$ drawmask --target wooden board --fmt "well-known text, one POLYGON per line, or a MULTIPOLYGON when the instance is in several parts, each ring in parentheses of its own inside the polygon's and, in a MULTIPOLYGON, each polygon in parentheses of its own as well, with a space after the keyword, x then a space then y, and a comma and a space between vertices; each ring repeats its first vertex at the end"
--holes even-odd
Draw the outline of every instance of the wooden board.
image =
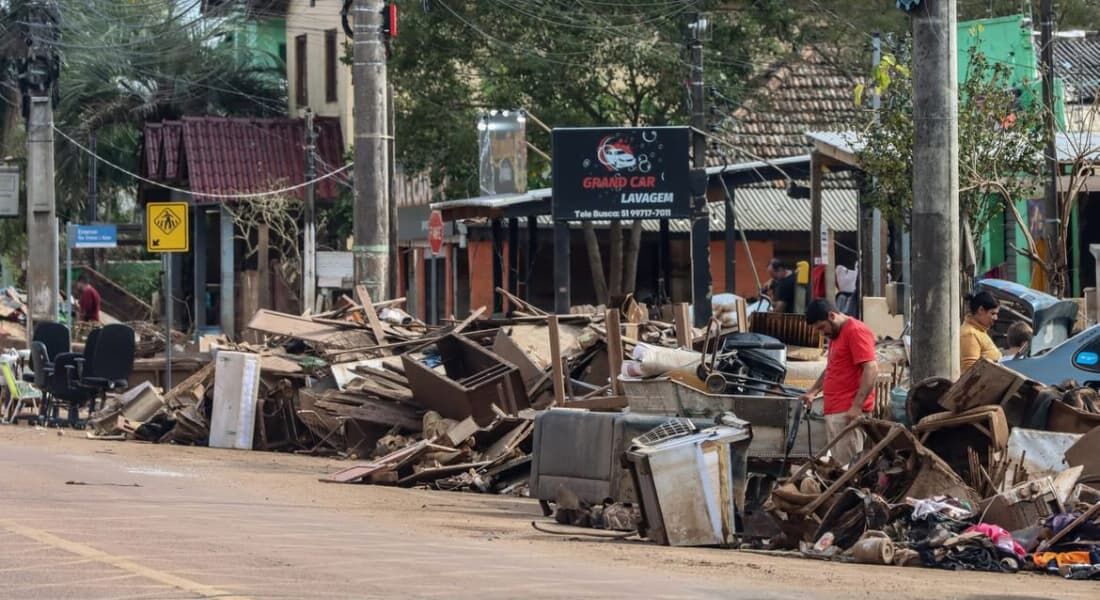
POLYGON ((382 344, 387 343, 386 334, 370 296, 369 292, 365 285, 357 285, 355 289, 356 296, 366 315, 368 322, 378 344, 382 344))

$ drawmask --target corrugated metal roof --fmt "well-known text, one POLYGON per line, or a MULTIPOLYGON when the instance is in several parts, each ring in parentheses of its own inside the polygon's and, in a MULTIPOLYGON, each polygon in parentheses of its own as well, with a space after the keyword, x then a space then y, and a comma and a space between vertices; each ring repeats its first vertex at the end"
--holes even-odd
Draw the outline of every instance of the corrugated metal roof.
MULTIPOLYGON (((217 202, 204 194, 256 193, 304 182, 304 122, 300 119, 268 119, 201 117, 185 117, 179 121, 146 124, 142 163, 147 178, 165 183, 186 184, 192 193, 194 202, 199 204, 217 202)), ((318 131, 317 150, 320 165, 344 165, 344 146, 339 119, 319 117, 314 120, 318 131)), ((316 185, 316 196, 321 199, 334 199, 338 194, 336 177, 323 180, 316 185)), ((318 166, 319 175, 326 171, 325 166, 318 166)), ((296 194, 301 198, 305 191, 299 190, 296 194)))
MULTIPOLYGON (((734 189, 734 197, 737 225, 742 230, 752 232, 809 232, 811 219, 810 199, 790 198, 784 189, 751 187, 734 189)), ((839 232, 855 232, 858 225, 858 191, 853 189, 824 189, 822 195, 822 218, 825 226, 839 232)), ((724 232, 726 227, 724 203, 712 202, 710 206, 710 232, 724 232)), ((671 219, 669 230, 674 233, 690 233, 691 221, 684 219, 671 219)), ((643 221, 643 230, 653 232, 659 231, 659 220, 643 221)), ((550 215, 540 215, 538 221, 541 227, 552 227, 554 222, 550 215)), ((595 225, 600 228, 608 227, 608 221, 595 221, 595 225)), ((571 227, 578 228, 582 225, 577 222, 570 222, 571 227)), ((521 220, 521 226, 525 226, 525 222, 521 220)))
POLYGON ((1059 37, 1054 40, 1053 49, 1056 74, 1066 83, 1068 102, 1089 103, 1100 93, 1100 36, 1092 34, 1079 37, 1059 37))
MULTIPOLYGON (((1056 132, 1056 148, 1059 161, 1068 163, 1072 163, 1080 157, 1092 160, 1100 160, 1100 132, 1082 131, 1056 132)), ((853 131, 844 132, 809 132, 805 135, 817 143, 829 146, 845 153, 856 154, 864 148, 866 143, 862 135, 853 131)), ((1041 155, 1036 155, 1036 161, 1041 160, 1041 155)))

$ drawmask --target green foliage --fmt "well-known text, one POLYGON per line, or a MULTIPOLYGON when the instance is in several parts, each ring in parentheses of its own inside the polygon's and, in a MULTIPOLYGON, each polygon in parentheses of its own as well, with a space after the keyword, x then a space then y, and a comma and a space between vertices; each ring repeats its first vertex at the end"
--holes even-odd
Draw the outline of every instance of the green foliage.
MULTIPOLYGON (((690 77, 690 58, 684 51, 685 32, 692 10, 708 11, 713 33, 705 45, 706 82, 714 94, 736 100, 744 96, 744 84, 769 57, 790 48, 780 41, 793 38, 800 13, 779 0, 619 3, 548 0, 539 2, 449 0, 433 3, 432 11, 407 10, 389 67, 396 94, 398 152, 401 163, 410 170, 430 169, 437 183, 446 177, 449 197, 477 194, 476 124, 479 113, 492 109, 523 108, 549 126, 684 124, 690 119, 686 83, 690 77)), ((530 186, 547 185, 548 164, 533 152, 528 165, 530 186)), ((538 148, 550 151, 549 134, 528 120, 528 139, 538 148)))
MULTIPOLYGON (((968 219, 974 235, 979 235, 992 218, 1000 214, 1007 202, 1030 196, 1040 180, 1044 142, 1041 106, 1021 103, 1009 78, 1008 68, 1003 63, 993 63, 976 50, 971 50, 966 81, 959 85, 959 147, 960 211, 968 219)), ((858 153, 864 171, 876 181, 868 199, 890 218, 906 224, 912 206, 914 121, 912 117, 913 101, 912 77, 904 62, 891 57, 884 60, 870 79, 883 96, 879 123, 869 122, 865 134, 866 146, 858 153)))
MULTIPOLYGON (((160 289, 161 281, 161 262, 155 261, 131 261, 123 262, 113 261, 102 265, 102 273, 121 287, 138 298, 146 302, 151 302, 154 293, 160 289)), ((116 315, 117 318, 125 318, 121 315, 116 315)))

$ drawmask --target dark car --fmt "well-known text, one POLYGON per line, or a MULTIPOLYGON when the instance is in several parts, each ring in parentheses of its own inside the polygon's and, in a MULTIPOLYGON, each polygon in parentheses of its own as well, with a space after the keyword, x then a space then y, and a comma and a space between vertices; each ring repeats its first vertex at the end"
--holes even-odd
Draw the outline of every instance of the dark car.
POLYGON ((1064 300, 1017 283, 998 279, 984 279, 975 283, 975 291, 988 291, 1001 302, 1001 310, 998 319, 989 333, 998 346, 1005 347, 1005 334, 1012 323, 1022 320, 1029 323, 1033 330, 1033 337, 1025 350, 1026 356, 1036 356, 1056 346, 1069 338, 1076 322, 1079 308, 1076 302, 1069 300, 1064 300))
POLYGON ((1070 338, 1051 348, 1034 353, 1030 357, 1004 362, 1005 366, 1039 382, 1050 385, 1056 385, 1071 379, 1083 385, 1100 389, 1100 325, 1096 325, 1070 338))

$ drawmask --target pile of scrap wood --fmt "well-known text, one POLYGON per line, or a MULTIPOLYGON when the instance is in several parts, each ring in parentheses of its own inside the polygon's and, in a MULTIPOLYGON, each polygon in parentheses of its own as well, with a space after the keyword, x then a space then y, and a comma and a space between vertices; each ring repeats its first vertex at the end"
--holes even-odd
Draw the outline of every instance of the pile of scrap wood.
POLYGON ((322 479, 327 482, 353 483, 358 482, 397 485, 405 487, 426 486, 437 489, 479 491, 484 493, 523 494, 527 486, 531 456, 530 438, 534 427, 530 413, 517 417, 499 416, 486 426, 480 426, 472 416, 459 421, 445 418, 434 411, 428 411, 423 417, 420 440, 416 440, 396 434, 387 435, 379 440, 374 459, 369 462, 349 467, 322 479))

